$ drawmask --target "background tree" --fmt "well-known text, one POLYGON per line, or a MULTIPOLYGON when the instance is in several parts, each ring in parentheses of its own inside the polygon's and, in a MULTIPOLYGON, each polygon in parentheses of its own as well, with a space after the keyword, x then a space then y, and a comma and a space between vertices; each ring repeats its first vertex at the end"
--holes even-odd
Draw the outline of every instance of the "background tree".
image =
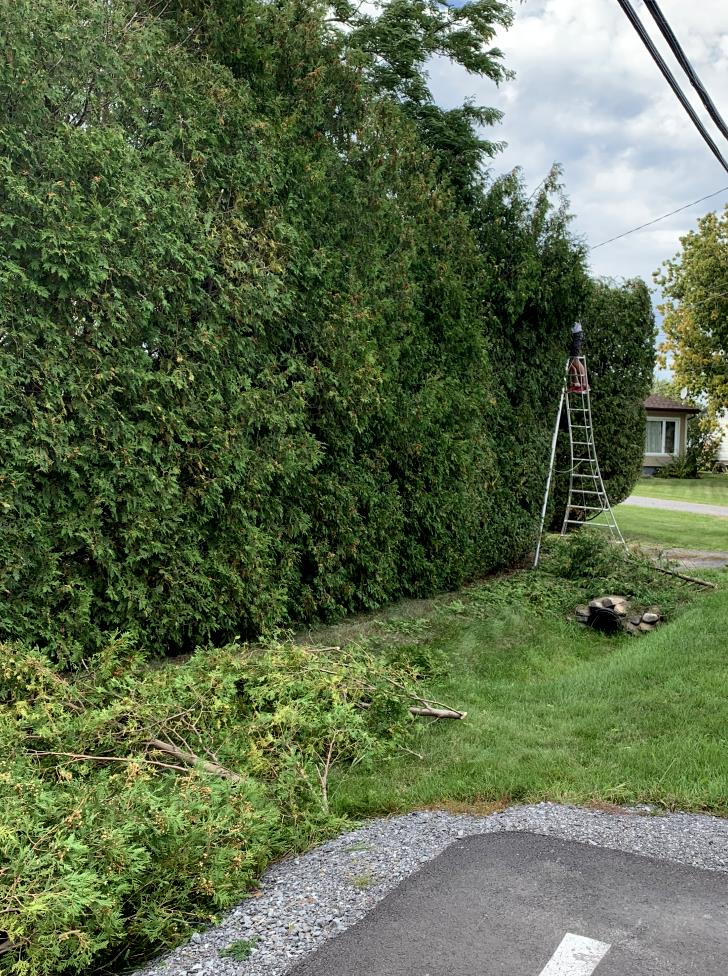
POLYGON ((682 249, 674 258, 664 263, 663 268, 655 277, 667 301, 663 307, 665 339, 661 350, 663 358, 668 357, 677 386, 686 389, 689 396, 706 401, 710 413, 728 407, 728 207, 723 214, 711 213, 699 219, 698 228, 681 238, 682 249))

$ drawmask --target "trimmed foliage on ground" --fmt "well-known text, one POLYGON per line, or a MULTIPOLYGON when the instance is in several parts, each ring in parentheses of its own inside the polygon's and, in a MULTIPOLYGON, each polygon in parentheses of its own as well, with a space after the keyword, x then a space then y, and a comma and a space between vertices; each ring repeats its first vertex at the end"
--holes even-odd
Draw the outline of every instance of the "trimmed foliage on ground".
MULTIPOLYGON (((577 602, 607 590, 630 596, 640 606, 659 602, 669 620, 692 594, 641 564, 585 537, 546 548, 543 571, 522 571, 467 589, 427 620, 401 621, 382 635, 339 648, 277 644, 200 649, 185 662, 149 662, 126 637, 109 642, 88 664, 66 672, 43 651, 4 644, 0 657, 0 903, 3 907, 0 965, 14 976, 38 976, 120 969, 177 942, 241 897, 271 857, 306 846, 342 827, 344 814, 473 796, 563 796, 569 787, 565 770, 556 775, 552 755, 532 783, 515 760, 529 737, 528 774, 539 768, 533 678, 556 683, 578 662, 590 661, 595 682, 608 653, 640 655, 654 637, 628 644, 584 632, 565 618, 577 602), (449 705, 470 711, 466 722, 428 724, 412 717, 408 708, 432 699, 426 687, 449 705), (511 708, 525 725, 519 732, 509 717, 507 737, 499 727, 511 708), (485 764, 490 771, 481 784, 473 774, 485 764)), ((596 725, 588 732, 574 726, 561 744, 549 737, 550 749, 580 754, 592 739, 615 734, 596 725)), ((540 724, 559 699, 555 686, 538 706, 540 724)), ((594 796, 615 797, 597 776, 594 796)), ((626 780, 624 796, 640 793, 626 780)), ((647 712, 657 704, 645 698, 647 712)))
POLYGON ((328 812, 328 781, 332 770, 377 761, 397 747, 409 725, 413 671, 403 662, 390 666, 363 650, 342 651, 279 645, 257 650, 236 645, 198 652, 185 664, 151 667, 121 638, 97 653, 91 669, 64 675, 42 652, 4 645, 0 657, 0 903, 3 907, 0 955, 3 970, 21 976, 44 976, 64 972, 83 972, 103 964, 115 970, 177 941, 240 898, 270 858, 337 828, 342 822, 328 812))

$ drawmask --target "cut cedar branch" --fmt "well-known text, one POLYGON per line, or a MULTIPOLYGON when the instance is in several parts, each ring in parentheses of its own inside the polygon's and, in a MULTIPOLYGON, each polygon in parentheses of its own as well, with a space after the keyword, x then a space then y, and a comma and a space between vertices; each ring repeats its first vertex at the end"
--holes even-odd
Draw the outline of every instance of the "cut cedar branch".
POLYGON ((461 720, 466 718, 468 712, 462 712, 457 710, 437 708, 428 706, 413 706, 408 710, 413 716, 432 717, 438 719, 450 719, 461 720))
POLYGON ((148 740, 147 746, 158 751, 168 754, 188 766, 199 768, 208 773, 232 780, 241 781, 242 777, 238 774, 218 764, 202 759, 193 753, 184 751, 173 745, 158 739, 148 740))
MULTIPOLYGON (((404 696, 419 704, 410 706, 409 711, 413 716, 422 717, 430 717, 437 720, 441 719, 464 720, 467 716, 467 712, 456 710, 440 702, 424 698, 414 693, 404 685, 390 677, 384 676, 385 681, 400 692, 404 696)), ((317 653, 323 651, 342 651, 340 644, 328 647, 304 646, 302 649, 313 656, 317 653)), ((337 673, 329 669, 315 665, 316 669, 323 673, 332 674, 337 673)), ((367 702, 359 702, 358 707, 367 710, 370 706, 367 702)), ((371 692, 376 690, 372 685, 364 685, 362 689, 371 692)))
MULTIPOLYGON (((439 708, 428 702, 424 702, 418 706, 411 706, 408 713, 418 717, 430 717, 437 720, 441 719, 464 720, 467 716, 467 712, 446 708, 439 708)), ((369 703, 363 702, 359 702, 358 707, 366 710, 371 707, 369 703)), ((422 701, 422 699, 416 699, 422 701)))
POLYGON ((167 769, 186 771, 186 767, 198 768, 208 773, 232 780, 239 781, 243 779, 240 775, 218 764, 202 759, 193 753, 182 750, 172 744, 156 739, 146 742, 146 747, 170 755, 185 765, 179 765, 159 762, 138 756, 124 757, 53 751, 38 751, 32 750, 27 754, 40 757, 48 756, 63 757, 76 762, 91 761, 103 763, 110 762, 130 763, 141 762, 167 769))

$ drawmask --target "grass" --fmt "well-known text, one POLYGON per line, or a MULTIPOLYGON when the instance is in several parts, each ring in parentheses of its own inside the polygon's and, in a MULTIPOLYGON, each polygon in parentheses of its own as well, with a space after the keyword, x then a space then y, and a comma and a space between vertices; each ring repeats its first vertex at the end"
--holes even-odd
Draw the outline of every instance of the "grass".
POLYGON ((728 506, 728 475, 722 474, 707 474, 698 479, 692 480, 649 478, 641 478, 633 492, 633 495, 675 501, 684 501, 696 503, 728 506))
POLYGON ((483 601, 486 619, 469 619, 469 610, 440 609, 424 643, 447 661, 446 674, 431 685, 433 697, 468 711, 467 721, 416 725, 410 745, 423 759, 404 752, 372 772, 354 772, 337 782, 336 809, 357 817, 427 806, 478 807, 492 803, 552 801, 599 804, 653 803, 666 808, 707 810, 728 816, 728 701, 725 690, 728 679, 728 590, 698 596, 689 610, 649 636, 608 638, 580 627, 562 614, 524 607, 519 601, 483 601))
POLYGON ((642 541, 668 548, 681 548, 728 552, 728 518, 700 515, 675 511, 643 508, 622 505, 615 508, 615 516, 622 532, 628 540, 642 541))

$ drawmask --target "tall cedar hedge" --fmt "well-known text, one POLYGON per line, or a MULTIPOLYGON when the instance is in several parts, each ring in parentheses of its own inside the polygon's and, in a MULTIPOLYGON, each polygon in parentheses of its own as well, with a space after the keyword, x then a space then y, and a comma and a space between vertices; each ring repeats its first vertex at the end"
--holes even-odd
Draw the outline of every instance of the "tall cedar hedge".
MULTIPOLYGON (((600 467, 612 506, 628 497, 639 476, 643 462, 646 415, 643 402, 652 388, 656 332, 649 289, 641 279, 635 279, 622 283, 598 280, 589 282, 585 305, 581 316, 585 337, 584 351, 587 358, 595 444, 600 467)), ((557 475, 552 503, 552 529, 561 530, 568 493, 568 471, 570 464, 565 416, 563 416, 556 460, 557 475)))
MULTIPOLYGON (((0 69, 0 507, 0 634, 48 646, 64 660, 93 652, 109 630, 129 631, 146 647, 173 650, 258 632, 289 620, 312 620, 448 587, 518 559, 532 544, 569 327, 588 299, 594 325, 609 312, 607 358, 616 348, 626 363, 639 348, 639 377, 650 362, 646 305, 634 300, 625 319, 590 286, 553 178, 529 199, 515 174, 487 185, 459 160, 455 182, 423 132, 422 114, 376 83, 375 55, 353 47, 349 35, 327 28, 325 5, 284 0, 173 0, 154 16, 130 0, 19 0, 2 6, 0 69)), ((644 391, 605 365, 601 420, 610 431, 612 403, 632 419, 604 441, 605 465, 624 491, 637 440, 636 411, 644 391)))

